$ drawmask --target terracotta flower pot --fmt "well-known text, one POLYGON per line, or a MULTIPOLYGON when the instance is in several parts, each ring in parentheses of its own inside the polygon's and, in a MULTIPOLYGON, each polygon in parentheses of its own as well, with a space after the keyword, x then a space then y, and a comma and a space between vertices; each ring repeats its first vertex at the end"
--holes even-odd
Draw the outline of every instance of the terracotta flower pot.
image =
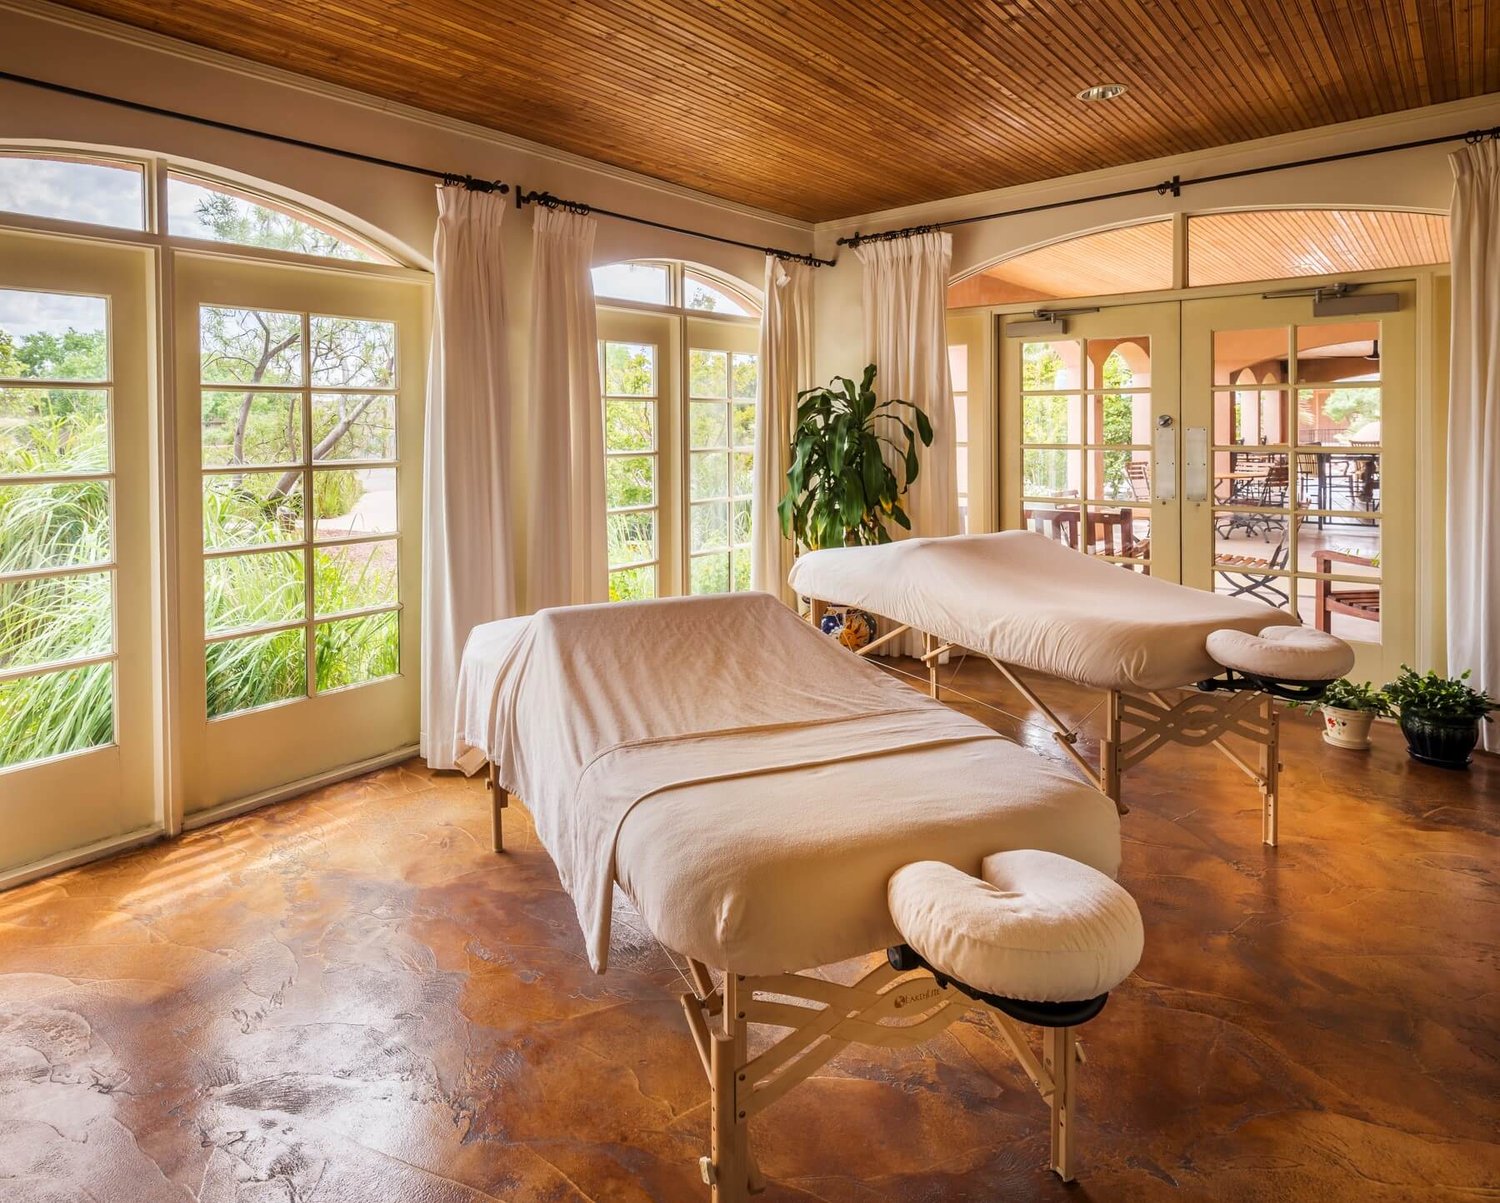
POLYGON ((1375 716, 1374 711, 1347 709, 1325 705, 1321 708, 1324 721, 1323 738, 1330 745, 1348 749, 1367 750, 1371 747, 1370 732, 1375 716))
POLYGON ((1442 718, 1421 713, 1403 711, 1399 718, 1401 728, 1406 737, 1409 754, 1420 762, 1446 768, 1465 769, 1470 762, 1470 754, 1478 741, 1480 719, 1476 718, 1442 718))

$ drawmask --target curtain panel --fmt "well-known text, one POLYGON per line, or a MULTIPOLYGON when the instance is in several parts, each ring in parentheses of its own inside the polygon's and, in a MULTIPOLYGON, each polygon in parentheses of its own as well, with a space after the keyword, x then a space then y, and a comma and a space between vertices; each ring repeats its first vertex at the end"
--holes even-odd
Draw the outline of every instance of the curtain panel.
POLYGON ((534 209, 531 338, 528 384, 529 445, 526 609, 606 601, 608 596, 604 442, 596 313, 591 264, 597 222, 591 217, 539 206, 534 209))
POLYGON ((424 508, 422 582, 421 751, 432 769, 453 769, 455 690, 463 646, 473 626, 517 613, 506 457, 511 409, 501 235, 506 206, 501 196, 445 186, 437 190, 438 220, 435 238, 435 309, 428 382, 423 479, 424 508))
POLYGON ((751 588, 774 594, 795 609, 798 599, 787 583, 795 553, 793 540, 783 536, 777 507, 785 489, 796 417, 798 392, 812 385, 812 266, 784 261, 768 254, 766 262, 764 301, 759 341, 760 393, 756 416, 752 503, 752 537, 751 588))
MULTIPOLYGON (((1448 445, 1447 508, 1447 665, 1450 675, 1472 670, 1471 685, 1500 696, 1500 141, 1493 139, 1460 150, 1450 157, 1456 179, 1451 215, 1452 261, 1452 327, 1448 445)), ((1500 752, 1496 723, 1481 723, 1483 748, 1500 752)))
MULTIPOLYGON (((935 439, 929 448, 918 447, 920 473, 902 502, 917 537, 958 534, 959 521, 954 403, 947 348, 946 295, 952 250, 951 236, 940 231, 923 234, 862 245, 855 251, 864 266, 863 303, 866 363, 877 364, 876 393, 880 399, 898 398, 919 405, 931 419, 935 439)), ((913 634, 888 644, 891 654, 920 655, 922 636, 913 634)), ((898 440, 902 433, 892 420, 885 433, 898 440)), ((894 538, 903 535, 899 528, 892 528, 894 538)), ((891 464, 900 475, 900 464, 891 464)))

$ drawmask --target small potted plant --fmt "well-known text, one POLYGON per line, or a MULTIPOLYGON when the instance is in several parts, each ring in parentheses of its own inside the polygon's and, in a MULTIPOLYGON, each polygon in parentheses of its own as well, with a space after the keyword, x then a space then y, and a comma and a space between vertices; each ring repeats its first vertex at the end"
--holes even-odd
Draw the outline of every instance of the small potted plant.
POLYGON ((1319 699, 1301 704, 1308 711, 1321 711, 1323 722, 1323 739, 1332 746, 1349 749, 1368 750, 1371 745, 1369 734, 1375 717, 1391 715, 1391 706, 1384 693, 1367 682, 1361 684, 1345 678, 1332 682, 1319 699))
POLYGON ((1466 684, 1470 674, 1467 670, 1456 678, 1440 676, 1434 672, 1420 674, 1403 664, 1400 675, 1384 688, 1385 696, 1398 709, 1400 725, 1406 738, 1410 755, 1421 762, 1447 768, 1463 769, 1469 764, 1470 755, 1478 740, 1480 721, 1491 721, 1489 712, 1500 707, 1500 702, 1466 684))

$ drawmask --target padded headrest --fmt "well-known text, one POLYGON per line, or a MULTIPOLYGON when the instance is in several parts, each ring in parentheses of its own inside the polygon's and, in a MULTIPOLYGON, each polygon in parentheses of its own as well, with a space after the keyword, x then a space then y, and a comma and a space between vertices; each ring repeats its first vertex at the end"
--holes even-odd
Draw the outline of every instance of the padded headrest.
POLYGON ((1003 997, 1041 1002, 1070 1002, 1094 998, 1116 987, 1137 965, 1143 949, 1143 926, 1137 906, 1127 891, 1094 868, 1051 852, 1019 849, 986 857, 978 878, 940 861, 907 864, 893 875, 887 888, 891 916, 904 939, 933 969, 976 990, 1003 997))
POLYGON ((1354 652, 1348 644, 1333 635, 1300 626, 1279 625, 1264 628, 1258 635, 1231 629, 1216 630, 1206 637, 1206 651, 1222 666, 1255 676, 1276 681, 1330 681, 1341 677, 1354 666, 1354 652))

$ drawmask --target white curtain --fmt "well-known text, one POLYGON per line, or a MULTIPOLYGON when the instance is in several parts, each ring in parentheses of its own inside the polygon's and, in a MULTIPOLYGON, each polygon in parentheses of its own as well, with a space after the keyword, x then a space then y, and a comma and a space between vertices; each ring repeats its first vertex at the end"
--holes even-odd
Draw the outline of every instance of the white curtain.
POLYGON ((510 403, 501 232, 506 206, 501 195, 442 186, 438 192, 438 222, 435 240, 436 298, 425 422, 421 698, 421 749, 430 767, 453 769, 455 687, 463 646, 473 625, 515 614, 516 595, 506 489, 510 403))
POLYGON ((759 400, 756 416, 753 487, 751 588, 766 591, 796 608, 796 594, 787 584, 795 552, 793 539, 783 537, 777 507, 786 487, 786 474, 791 465, 791 443, 796 424, 797 392, 810 387, 812 372, 812 266, 767 255, 759 349, 759 400))
MULTIPOLYGON (((922 537, 959 533, 955 416, 947 346, 946 295, 952 250, 951 238, 947 233, 931 232, 910 237, 864 244, 855 251, 864 266, 863 306, 866 362, 877 365, 875 388, 879 399, 898 398, 919 405, 931 419, 935 438, 930 448, 918 446, 919 474, 902 503, 912 522, 912 534, 922 537)), ((922 637, 913 635, 889 644, 892 654, 919 655, 922 648, 922 637)), ((888 521, 893 537, 901 537, 901 529, 888 521)), ((899 426, 892 437, 903 437, 899 426)), ((857 376, 863 364, 851 368, 857 376)))
POLYGON ((531 434, 527 468, 529 480, 527 587, 528 610, 608 600, 603 418, 598 364, 597 323, 591 268, 596 222, 591 217, 537 206, 533 231, 532 313, 528 400, 531 434))
MULTIPOLYGON (((1453 675, 1472 669, 1471 685, 1500 697, 1500 141, 1492 139, 1457 151, 1451 158, 1456 179, 1451 218, 1452 258, 1452 325, 1447 484, 1447 610, 1448 672, 1453 675)), ((1493 723, 1482 723, 1484 748, 1500 752, 1500 737, 1493 723)))

